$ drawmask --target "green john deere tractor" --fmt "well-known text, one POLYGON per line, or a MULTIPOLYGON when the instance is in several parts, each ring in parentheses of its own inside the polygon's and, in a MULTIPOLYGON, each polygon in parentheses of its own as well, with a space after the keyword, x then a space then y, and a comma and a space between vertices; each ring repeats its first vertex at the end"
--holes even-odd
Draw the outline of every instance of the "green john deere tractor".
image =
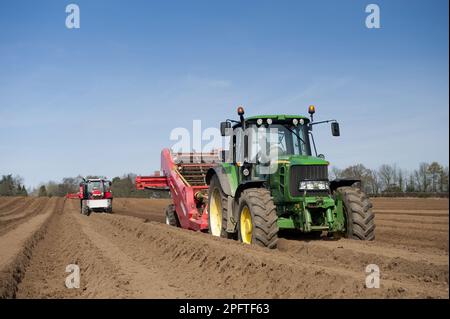
POLYGON ((322 154, 317 153, 312 131, 314 124, 331 123, 332 136, 340 136, 339 124, 334 120, 314 122, 313 117, 315 110, 314 106, 309 106, 310 119, 297 115, 266 115, 244 118, 244 108, 238 107, 239 121, 229 120, 221 123, 221 136, 228 136, 230 140, 230 150, 222 152, 223 162, 207 172, 206 181, 209 186, 208 203, 209 232, 214 236, 238 239, 242 242, 272 248, 277 246, 279 230, 295 230, 315 236, 345 237, 362 240, 373 240, 375 227, 371 202, 365 193, 357 186, 361 181, 353 179, 342 179, 328 180, 328 163, 322 154), (315 156, 311 153, 313 148, 315 156))

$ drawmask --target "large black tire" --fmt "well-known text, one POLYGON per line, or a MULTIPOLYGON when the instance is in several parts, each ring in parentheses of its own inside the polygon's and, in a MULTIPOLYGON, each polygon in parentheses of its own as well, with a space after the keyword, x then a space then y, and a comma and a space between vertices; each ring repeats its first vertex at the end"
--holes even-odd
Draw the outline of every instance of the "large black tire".
POLYGON ((246 206, 250 212, 252 228, 251 235, 251 239, 249 243, 273 249, 277 247, 279 228, 277 222, 278 218, 276 208, 274 204, 269 190, 262 188, 251 188, 243 191, 239 200, 239 206, 238 210, 239 214, 238 223, 238 237, 240 242, 247 242, 243 239, 244 235, 242 216, 246 206))
POLYGON ((227 225, 228 212, 227 197, 222 188, 218 176, 214 175, 211 180, 209 185, 208 194, 208 230, 209 234, 217 237, 228 238, 232 238, 234 234, 230 234, 226 231, 227 225), (217 210, 218 217, 211 217, 212 210, 217 210), (212 225, 211 220, 216 221, 216 226, 212 225))
POLYGON ((106 209, 106 213, 112 214, 113 211, 112 206, 112 201, 113 201, 111 198, 111 205, 106 209))
POLYGON ((177 216, 176 211, 174 204, 170 204, 166 209, 165 211, 166 219, 166 224, 176 227, 180 227, 180 223, 177 216))
POLYGON ((341 194, 343 201, 344 212, 346 220, 346 237, 349 238, 359 240, 366 240, 370 241, 375 239, 375 229, 374 214, 372 210, 372 204, 366 194, 358 188, 350 187, 339 187, 336 192, 341 194))
POLYGON ((90 215, 90 210, 88 206, 86 205, 85 200, 82 200, 81 205, 81 214, 88 216, 90 215))

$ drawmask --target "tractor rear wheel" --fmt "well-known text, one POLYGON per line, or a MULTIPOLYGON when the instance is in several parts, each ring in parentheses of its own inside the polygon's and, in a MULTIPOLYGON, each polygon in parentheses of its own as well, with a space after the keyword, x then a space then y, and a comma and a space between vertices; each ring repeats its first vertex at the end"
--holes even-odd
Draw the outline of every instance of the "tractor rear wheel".
POLYGON ((226 231, 227 225, 227 215, 228 211, 227 202, 227 196, 223 191, 218 177, 215 174, 211 179, 208 191, 208 222, 209 228, 208 232, 212 235, 218 237, 227 238, 231 238, 231 234, 226 231))
POLYGON ((170 204, 166 209, 165 211, 166 219, 166 224, 172 226, 176 227, 180 227, 180 224, 177 216, 176 211, 174 204, 170 204))
POLYGON ((267 189, 261 188, 251 188, 243 191, 239 200, 238 236, 240 241, 247 244, 254 244, 265 247, 272 248, 277 248, 278 235, 277 212, 270 193, 267 189))
POLYGON ((360 240, 366 240, 370 241, 375 239, 375 231, 374 214, 372 210, 372 204, 366 194, 358 188, 350 187, 339 187, 336 191, 341 194, 343 202, 344 213, 346 221, 346 237, 348 238, 360 240))

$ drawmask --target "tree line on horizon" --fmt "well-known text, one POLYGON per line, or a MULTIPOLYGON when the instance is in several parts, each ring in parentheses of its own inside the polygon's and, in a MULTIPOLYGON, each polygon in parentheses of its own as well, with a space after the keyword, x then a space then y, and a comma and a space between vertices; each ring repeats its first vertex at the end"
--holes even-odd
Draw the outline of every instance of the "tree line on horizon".
MULTIPOLYGON (((383 164, 377 169, 366 168, 363 164, 356 164, 343 169, 335 167, 330 167, 330 179, 339 178, 353 178, 361 180, 362 187, 366 193, 376 196, 382 195, 386 195, 431 194, 448 194, 449 190, 449 168, 436 162, 430 163, 421 163, 416 170, 410 171, 401 168, 394 164, 383 164)), ((81 175, 74 177, 65 177, 59 182, 51 181, 44 183, 33 189, 26 190, 22 177, 10 175, 3 175, 0 180, 0 196, 53 196, 62 197, 69 193, 77 193, 79 190, 79 185, 83 178, 81 175)), ((169 197, 168 192, 149 190, 137 190, 135 187, 135 174, 130 173, 112 179, 112 191, 114 197, 159 198, 165 198, 169 197)), ((96 176, 87 176, 87 178, 99 178, 96 176)))
POLYGON ((395 164, 383 164, 377 170, 367 168, 362 164, 358 164, 350 166, 344 169, 333 167, 330 170, 330 178, 353 178, 361 180, 362 187, 366 193, 373 195, 393 194, 430 193, 434 194, 439 193, 449 193, 449 170, 448 166, 445 167, 437 162, 427 163, 424 162, 419 164, 418 169, 411 171, 406 170, 399 167, 395 164))
MULTIPOLYGON (((50 181, 27 191, 23 183, 23 177, 8 175, 3 175, 0 181, 0 196, 22 196, 51 197, 63 197, 70 193, 77 193, 79 190, 79 186, 83 179, 83 176, 79 175, 76 177, 65 177, 60 182, 50 181)), ((167 192, 148 190, 137 190, 135 187, 135 174, 130 173, 119 177, 114 177, 112 180, 112 191, 114 197, 148 198, 166 198, 170 196, 167 192)), ((90 175, 85 178, 98 178, 100 176, 90 175)))
POLYGON ((28 196, 28 192, 23 183, 23 178, 19 176, 14 176, 11 174, 7 174, 9 175, 3 175, 0 180, 0 196, 28 196))

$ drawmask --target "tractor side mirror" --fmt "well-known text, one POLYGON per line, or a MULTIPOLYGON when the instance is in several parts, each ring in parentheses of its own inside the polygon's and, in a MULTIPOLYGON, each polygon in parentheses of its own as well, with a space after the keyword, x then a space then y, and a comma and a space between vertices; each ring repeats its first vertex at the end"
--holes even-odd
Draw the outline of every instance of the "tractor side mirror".
POLYGON ((340 132, 339 123, 335 122, 333 122, 332 124, 331 122, 331 127, 332 135, 335 136, 340 136, 340 132))
POLYGON ((221 122, 220 124, 220 128, 221 134, 222 136, 226 136, 226 130, 231 128, 231 123, 229 122, 221 122))

